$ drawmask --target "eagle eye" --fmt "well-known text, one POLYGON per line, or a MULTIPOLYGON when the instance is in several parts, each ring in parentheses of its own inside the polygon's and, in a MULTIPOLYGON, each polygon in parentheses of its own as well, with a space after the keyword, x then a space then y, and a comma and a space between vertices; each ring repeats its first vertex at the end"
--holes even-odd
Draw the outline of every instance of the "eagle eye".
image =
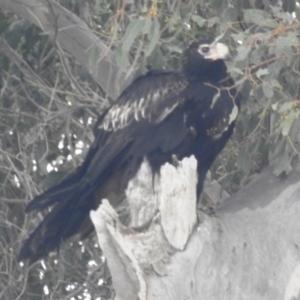
POLYGON ((201 45, 199 49, 200 54, 207 54, 210 50, 210 49, 209 45, 201 45))

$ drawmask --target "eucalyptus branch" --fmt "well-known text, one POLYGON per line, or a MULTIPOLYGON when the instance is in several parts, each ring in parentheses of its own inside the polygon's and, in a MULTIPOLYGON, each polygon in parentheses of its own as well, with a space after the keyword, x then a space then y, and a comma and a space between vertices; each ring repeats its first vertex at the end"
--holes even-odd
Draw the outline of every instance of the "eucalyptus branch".
POLYGON ((28 80, 33 82, 39 85, 40 87, 39 91, 40 90, 43 94, 60 102, 61 101, 44 80, 39 77, 30 67, 16 51, 11 48, 4 38, 0 37, 0 51, 5 55, 15 64, 28 80))

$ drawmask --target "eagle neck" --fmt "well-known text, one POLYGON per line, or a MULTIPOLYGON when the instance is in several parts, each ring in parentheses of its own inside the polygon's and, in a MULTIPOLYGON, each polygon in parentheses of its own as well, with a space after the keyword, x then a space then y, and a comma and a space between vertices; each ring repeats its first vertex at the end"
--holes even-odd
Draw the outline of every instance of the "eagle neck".
POLYGON ((223 60, 217 60, 208 64, 208 63, 204 62, 200 65, 191 65, 191 64, 184 67, 183 71, 186 75, 189 81, 192 82, 198 81, 213 82, 219 82, 223 80, 227 77, 227 68, 223 60))

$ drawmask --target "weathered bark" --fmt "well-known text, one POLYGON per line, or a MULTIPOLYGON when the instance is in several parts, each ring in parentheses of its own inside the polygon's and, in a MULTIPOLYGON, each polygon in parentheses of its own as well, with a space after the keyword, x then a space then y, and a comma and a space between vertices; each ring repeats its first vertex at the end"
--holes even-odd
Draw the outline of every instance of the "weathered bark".
MULTIPOLYGON (((183 209, 166 210, 160 205, 162 212, 156 213, 151 224, 141 233, 123 226, 112 208, 105 202, 96 212, 92 212, 91 216, 96 228, 101 247, 108 260, 117 294, 117 299, 179 299, 233 300, 252 299, 282 299, 286 300, 299 299, 300 293, 299 273, 300 245, 299 233, 300 229, 300 167, 298 166, 285 180, 274 176, 271 167, 259 175, 242 190, 226 201, 224 205, 216 210, 216 215, 211 217, 199 212, 199 222, 194 229, 184 250, 172 247, 165 237, 163 224, 161 227, 161 215, 169 215, 172 219, 176 214, 189 220, 190 216, 182 213, 183 209)), ((159 188, 169 190, 186 190, 186 196, 181 196, 182 204, 193 205, 187 201, 196 186, 178 187, 177 179, 173 179, 177 172, 173 170, 173 176, 159 188)), ((172 221, 174 232, 181 233, 181 221, 172 221)), ((189 179, 192 164, 185 164, 184 171, 189 179)), ((148 190, 146 196, 149 200, 148 190)))
POLYGON ((132 80, 132 74, 128 76, 117 66, 115 57, 111 50, 102 42, 98 38, 83 21, 71 12, 52 0, 0 0, 0 10, 7 11, 13 13, 31 22, 55 39, 62 48, 73 56, 80 64, 86 68, 93 78, 109 96, 115 99, 120 93, 132 80), (96 53, 99 63, 91 62, 91 53, 96 53))

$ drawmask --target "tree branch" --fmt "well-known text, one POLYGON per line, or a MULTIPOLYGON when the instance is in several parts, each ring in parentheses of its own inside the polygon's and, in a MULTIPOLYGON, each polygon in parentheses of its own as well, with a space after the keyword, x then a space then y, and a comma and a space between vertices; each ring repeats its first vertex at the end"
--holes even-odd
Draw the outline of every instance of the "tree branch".
POLYGON ((50 99, 53 98, 57 101, 60 102, 60 100, 55 93, 54 93, 52 88, 48 86, 48 84, 34 72, 31 68, 23 59, 18 53, 11 48, 4 38, 0 37, 0 51, 10 59, 19 69, 25 76, 26 78, 34 83, 38 86, 40 91, 45 95, 49 97, 50 99))
POLYGON ((116 62, 114 54, 92 31, 85 23, 72 13, 52 0, 0 0, 0 9, 6 11, 13 13, 31 22, 40 28, 46 33, 56 40, 62 48, 73 56, 80 64, 86 68, 93 78, 109 96, 115 99, 120 93, 132 80, 132 75, 128 76, 119 67, 116 62), (97 54, 99 63, 91 62, 91 51, 97 54))

